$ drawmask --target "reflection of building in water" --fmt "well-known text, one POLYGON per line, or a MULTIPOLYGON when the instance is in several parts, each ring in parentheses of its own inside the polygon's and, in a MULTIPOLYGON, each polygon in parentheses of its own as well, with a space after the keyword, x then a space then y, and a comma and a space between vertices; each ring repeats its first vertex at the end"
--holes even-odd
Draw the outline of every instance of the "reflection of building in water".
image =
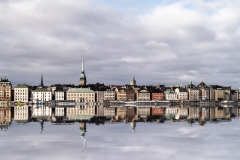
POLYGON ((104 116, 108 119, 112 119, 110 118, 115 117, 115 108, 108 108, 104 107, 104 116))
POLYGON ((83 148, 82 153, 84 151, 87 139, 85 137, 86 131, 87 133, 86 128, 86 123, 84 122, 80 122, 79 124, 80 134, 81 132, 81 137, 83 140, 83 148))
POLYGON ((127 108, 126 113, 126 120, 129 122, 135 119, 135 108, 134 107, 132 108, 127 108))
POLYGON ((210 107, 209 110, 209 119, 211 120, 215 119, 215 107, 210 107))
POLYGON ((146 117, 150 116, 150 107, 138 107, 137 110, 137 116, 140 118, 148 118, 146 117))
POLYGON ((14 106, 14 120, 17 122, 24 123, 28 122, 29 118, 29 113, 28 106, 26 105, 22 105, 24 106, 14 106))
POLYGON ((152 108, 151 113, 152 116, 164 116, 164 108, 152 108))
POLYGON ((118 107, 117 110, 116 118, 117 120, 121 120, 125 119, 126 116, 126 112, 127 108, 125 107, 118 107))
POLYGON ((95 106, 93 105, 76 105, 75 107, 71 108, 67 108, 66 111, 66 115, 69 121, 70 120, 89 120, 93 117, 95 116, 95 106))
POLYGON ((7 127, 11 125, 11 108, 9 107, 3 107, 1 108, 0 109, 0 126, 1 130, 3 129, 7 130, 9 128, 7 127))
POLYGON ((104 107, 102 106, 96 106, 97 112, 97 116, 104 116, 104 107))
POLYGON ((186 119, 187 119, 188 115, 188 108, 182 106, 180 107, 179 107, 177 115, 176 114, 175 119, 181 120, 186 119))
POLYGON ((52 114, 52 108, 51 108, 48 106, 42 106, 38 107, 35 103, 32 107, 32 117, 46 118, 51 116, 52 114))
POLYGON ((168 107, 170 108, 166 108, 165 111, 165 115, 166 119, 177 119, 178 118, 177 114, 179 113, 180 108, 178 107, 168 107))
POLYGON ((95 102, 95 92, 88 88, 72 88, 68 90, 66 94, 67 98, 67 100, 75 100, 76 102, 80 102, 91 103, 95 102))
POLYGON ((137 122, 131 122, 130 125, 133 131, 133 133, 135 133, 136 123, 137 122))
POLYGON ((60 117, 64 116, 64 107, 55 107, 55 116, 59 117, 62 116, 60 117))
POLYGON ((215 118, 218 119, 230 119, 231 118, 230 109, 230 108, 215 107, 215 118))
POLYGON ((189 107, 188 110, 189 115, 188 113, 188 119, 199 119, 199 107, 189 107))
POLYGON ((200 119, 203 121, 209 120, 210 116, 209 108, 200 108, 200 117, 201 115, 200 119))

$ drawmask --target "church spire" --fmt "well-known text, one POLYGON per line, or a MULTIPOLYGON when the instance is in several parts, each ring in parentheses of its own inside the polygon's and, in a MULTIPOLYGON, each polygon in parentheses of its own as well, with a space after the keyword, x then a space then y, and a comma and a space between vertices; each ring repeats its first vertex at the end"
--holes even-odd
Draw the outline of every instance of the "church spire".
POLYGON ((84 56, 83 54, 82 65, 82 69, 80 77, 80 83, 79 83, 81 86, 85 86, 86 84, 86 77, 84 69, 84 56))
POLYGON ((83 54, 82 65, 82 72, 84 72, 84 56, 83 54))
POLYGON ((44 87, 43 80, 43 74, 41 74, 41 87, 44 87))

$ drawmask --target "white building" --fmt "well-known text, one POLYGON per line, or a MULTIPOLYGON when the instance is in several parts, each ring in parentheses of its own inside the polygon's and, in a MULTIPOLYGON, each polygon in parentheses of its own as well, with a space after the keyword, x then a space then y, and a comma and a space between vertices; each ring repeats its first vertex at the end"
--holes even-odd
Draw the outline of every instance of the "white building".
POLYGON ((33 103, 43 102, 47 102, 51 100, 52 100, 52 96, 51 91, 47 90, 49 89, 43 88, 37 88, 37 89, 32 91, 32 99, 33 103))
POLYGON ((188 92, 186 88, 176 88, 175 90, 176 94, 177 92, 178 100, 183 100, 181 101, 185 100, 188 100, 188 92))
POLYGON ((64 107, 55 107, 55 116, 64 116, 64 107))
POLYGON ((38 107, 35 103, 32 108, 32 117, 48 117, 52 116, 52 110, 50 109, 53 109, 48 106, 44 106, 38 107))
POLYGON ((168 100, 178 100, 178 96, 176 92, 175 91, 171 89, 166 89, 168 90, 164 91, 165 99, 168 100))
POLYGON ((65 92, 63 91, 55 91, 55 100, 65 100, 64 96, 65 98, 65 92))
POLYGON ((18 86, 14 87, 14 99, 15 103, 16 101, 27 102, 29 101, 30 93, 28 85, 24 84, 20 85, 21 84, 17 85, 18 86))
POLYGON ((107 90, 108 91, 104 91, 104 100, 115 100, 115 91, 107 90))
POLYGON ((14 106, 14 120, 17 121, 28 121, 29 117, 29 115, 28 106, 26 105, 22 105, 24 106, 14 106))

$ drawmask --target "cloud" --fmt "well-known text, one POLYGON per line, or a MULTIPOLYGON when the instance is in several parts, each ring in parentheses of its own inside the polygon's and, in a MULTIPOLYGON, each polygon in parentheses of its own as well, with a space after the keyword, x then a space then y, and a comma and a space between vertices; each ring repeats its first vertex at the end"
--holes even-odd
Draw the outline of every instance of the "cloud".
POLYGON ((99 82, 107 84, 127 84, 134 74, 139 85, 162 84, 170 85, 174 84, 187 83, 192 80, 180 77, 189 77, 197 80, 201 79, 208 84, 215 84, 217 78, 219 85, 231 85, 237 88, 240 84, 236 77, 240 76, 234 66, 237 66, 239 57, 238 52, 240 48, 238 42, 240 38, 239 22, 239 9, 240 3, 225 1, 179 1, 145 2, 145 10, 141 13, 142 3, 124 2, 112 1, 81 1, 71 0, 67 3, 61 0, 43 1, 36 0, 28 1, 24 0, 18 1, 0 1, 0 45, 0 77, 7 77, 15 85, 19 83, 28 83, 37 86, 40 82, 40 74, 43 73, 45 84, 66 83, 70 82, 77 85, 80 76, 82 55, 85 55, 85 66, 88 83, 94 83, 99 82), (228 73, 228 79, 222 78, 228 73), (196 74, 192 77, 193 69, 196 74))

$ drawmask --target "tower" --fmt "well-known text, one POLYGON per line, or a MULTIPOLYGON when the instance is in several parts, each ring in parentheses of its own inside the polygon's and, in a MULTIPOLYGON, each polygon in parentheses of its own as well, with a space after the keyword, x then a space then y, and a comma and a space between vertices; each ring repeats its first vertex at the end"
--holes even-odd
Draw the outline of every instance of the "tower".
POLYGON ((83 55, 82 64, 82 69, 80 77, 80 85, 82 86, 86 85, 86 77, 84 69, 84 57, 83 55))
POLYGON ((130 85, 136 85, 135 75, 134 77, 133 75, 131 82, 130 80, 130 85))
POLYGON ((44 87, 43 80, 43 75, 41 73, 41 85, 39 86, 44 87))

